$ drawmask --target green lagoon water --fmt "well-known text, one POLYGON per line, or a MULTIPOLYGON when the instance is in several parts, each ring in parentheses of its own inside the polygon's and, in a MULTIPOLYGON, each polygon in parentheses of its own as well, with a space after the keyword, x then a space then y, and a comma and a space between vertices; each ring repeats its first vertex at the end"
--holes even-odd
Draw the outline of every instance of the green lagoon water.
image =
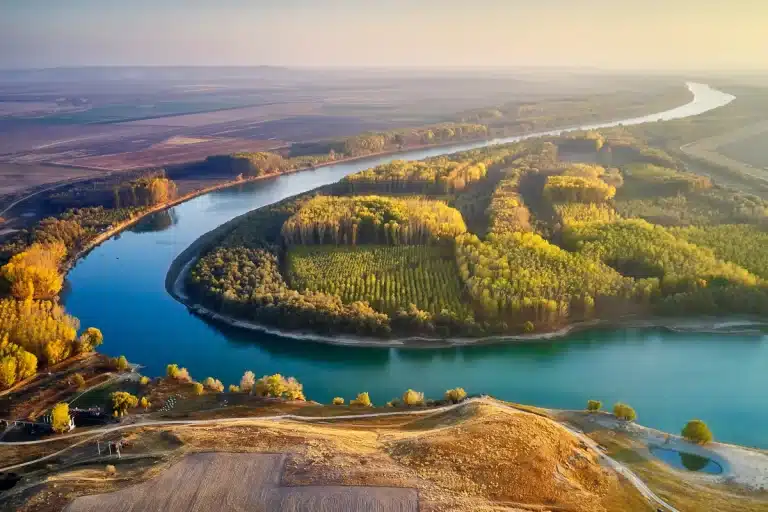
MULTIPOLYGON (((197 380, 214 375, 226 384, 237 383, 246 369, 259 375, 278 372, 299 378, 309 399, 327 402, 336 395, 351 398, 359 391, 369 391, 374 402, 384 403, 411 387, 437 399, 448 388, 462 386, 470 393, 486 393, 507 400, 559 408, 583 408, 589 398, 608 404, 621 400, 635 406, 641 423, 675 433, 692 417, 707 421, 719 440, 768 448, 768 394, 768 340, 759 335, 674 334, 657 330, 620 330, 585 332, 546 342, 437 349, 390 349, 338 347, 259 333, 230 330, 209 323, 193 315, 165 292, 164 280, 171 261, 196 238, 239 214, 337 180, 348 174, 390 160, 391 156, 334 165, 212 192, 145 219, 141 224, 105 243, 83 258, 69 274, 65 299, 67 309, 81 320, 83 326, 97 326, 105 333, 104 353, 127 356, 129 360, 145 366, 144 374, 162 375, 166 364, 174 362, 187 367, 197 380)), ((623 121, 627 124, 692 115, 727 103, 731 96, 694 84, 695 102, 665 114, 623 121)), ((404 159, 418 159, 480 145, 470 144, 448 148, 437 148, 396 155, 404 159)))

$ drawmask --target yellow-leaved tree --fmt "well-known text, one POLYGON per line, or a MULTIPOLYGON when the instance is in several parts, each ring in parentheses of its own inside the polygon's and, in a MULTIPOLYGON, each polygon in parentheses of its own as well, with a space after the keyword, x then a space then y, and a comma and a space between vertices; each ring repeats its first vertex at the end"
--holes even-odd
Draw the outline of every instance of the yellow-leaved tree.
POLYGON ((70 424, 69 407, 67 403, 58 403, 53 408, 51 414, 51 422, 53 430, 58 433, 62 433, 69 430, 70 424))

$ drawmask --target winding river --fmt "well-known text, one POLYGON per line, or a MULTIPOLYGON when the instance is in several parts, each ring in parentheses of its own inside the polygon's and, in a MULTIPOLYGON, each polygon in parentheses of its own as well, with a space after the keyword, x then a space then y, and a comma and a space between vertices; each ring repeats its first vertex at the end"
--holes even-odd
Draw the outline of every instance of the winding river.
MULTIPOLYGON (((669 431, 678 431, 686 421, 697 416, 709 423, 719 440, 768 448, 768 363, 768 341, 759 335, 680 334, 651 329, 631 329, 582 332, 548 342, 433 349, 368 348, 339 347, 251 332, 241 332, 214 326, 193 315, 166 293, 163 282, 171 261, 195 239, 233 217, 290 196, 339 180, 346 175, 396 158, 415 160, 478 146, 520 140, 516 138, 420 150, 339 164, 211 192, 143 220, 140 224, 102 244, 77 263, 69 275, 65 301, 68 310, 86 326, 98 326, 105 334, 104 352, 111 355, 125 354, 129 360, 144 365, 148 375, 161 375, 167 362, 186 366, 198 380, 212 375, 227 383, 236 383, 248 368, 258 375, 277 372, 298 377, 310 398, 327 403, 333 396, 353 397, 358 391, 368 391, 378 404, 399 395, 409 387, 439 398, 446 388, 461 386, 471 393, 485 393, 513 401, 560 408, 582 408, 590 397, 608 404, 621 400, 634 405, 643 424, 669 431)), ((734 97, 700 84, 688 84, 695 98, 688 104, 663 113, 621 121, 578 127, 591 128, 620 124, 635 124, 693 116, 727 104, 734 97)), ((556 134, 558 130, 526 137, 556 134)))

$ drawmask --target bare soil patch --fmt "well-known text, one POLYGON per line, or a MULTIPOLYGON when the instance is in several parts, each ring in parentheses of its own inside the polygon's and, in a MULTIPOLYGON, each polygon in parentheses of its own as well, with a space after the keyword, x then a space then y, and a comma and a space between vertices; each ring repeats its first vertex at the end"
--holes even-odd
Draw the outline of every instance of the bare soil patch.
POLYGON ((228 509, 243 510, 292 510, 332 511, 345 510, 417 511, 418 497, 416 490, 399 488, 335 486, 281 487, 281 477, 286 458, 283 454, 198 453, 187 457, 154 479, 114 493, 77 498, 66 510, 70 512, 110 511, 175 511, 228 509))
POLYGON ((0 163, 0 195, 14 194, 24 190, 46 184, 50 184, 66 180, 94 176, 98 176, 100 173, 91 169, 66 167, 42 165, 32 165, 5 163, 0 163))

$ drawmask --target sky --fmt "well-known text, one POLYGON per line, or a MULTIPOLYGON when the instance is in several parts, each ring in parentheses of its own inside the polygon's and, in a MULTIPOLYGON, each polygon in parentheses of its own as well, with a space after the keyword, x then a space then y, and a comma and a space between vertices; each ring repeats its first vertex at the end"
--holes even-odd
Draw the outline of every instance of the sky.
POLYGON ((115 65, 272 65, 298 67, 586 67, 602 69, 679 70, 768 70, 768 0, 81 0, 0 0, 0 69, 115 65))

